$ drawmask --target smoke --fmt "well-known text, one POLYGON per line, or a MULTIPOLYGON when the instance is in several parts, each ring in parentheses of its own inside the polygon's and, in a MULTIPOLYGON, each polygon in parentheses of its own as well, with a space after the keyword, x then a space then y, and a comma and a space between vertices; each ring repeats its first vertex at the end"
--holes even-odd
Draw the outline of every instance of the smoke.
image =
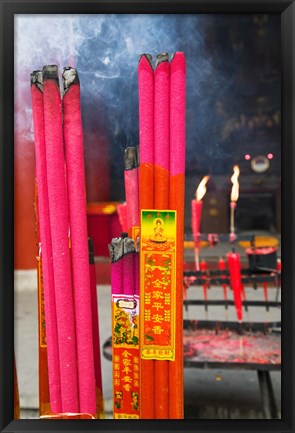
POLYGON ((139 56, 143 53, 151 53, 155 59, 157 53, 166 51, 170 54, 176 51, 184 51, 187 59, 187 93, 188 119, 192 119, 194 125, 188 125, 187 147, 192 147, 196 135, 200 137, 200 132, 194 132, 196 128, 200 131, 202 127, 200 116, 197 121, 190 112, 204 105, 204 84, 212 72, 210 59, 205 56, 202 28, 207 16, 193 15, 109 15, 16 15, 15 20, 15 59, 16 101, 22 100, 21 114, 16 109, 16 129, 32 138, 31 118, 30 89, 30 74, 33 70, 40 69, 47 64, 57 64, 61 73, 63 67, 69 64, 78 68, 81 86, 83 121, 85 127, 92 131, 103 127, 110 140, 114 153, 119 152, 128 145, 138 143, 138 112, 137 67, 139 56))
MULTIPOLYGON (((92 137, 102 135, 109 144, 114 163, 111 168, 113 177, 122 176, 123 150, 126 146, 138 144, 138 98, 137 67, 139 56, 143 53, 151 53, 154 59, 157 53, 181 51, 185 52, 187 63, 187 81, 186 141, 187 157, 191 167, 200 167, 200 161, 210 162, 212 171, 219 168, 220 159, 228 157, 229 150, 224 148, 219 128, 238 111, 243 97, 256 94, 259 83, 259 76, 249 79, 240 87, 236 86, 237 79, 234 75, 242 61, 246 56, 245 52, 238 50, 234 58, 229 50, 231 34, 223 16, 182 14, 178 15, 168 14, 163 15, 125 14, 95 15, 15 15, 15 53, 16 113, 15 122, 16 132, 29 139, 33 140, 32 129, 30 90, 30 74, 33 70, 40 69, 47 64, 57 64, 61 73, 63 67, 69 65, 77 67, 80 79, 83 123, 85 131, 92 137), (219 34, 224 38, 221 43, 210 39, 212 26, 219 26, 219 34), (215 105, 221 101, 220 106, 215 105)), ((233 18, 237 30, 247 19, 251 24, 251 18, 236 14, 233 18)), ((100 152, 86 137, 85 144, 88 154, 100 152)), ((244 43, 240 32, 237 48, 244 43)))

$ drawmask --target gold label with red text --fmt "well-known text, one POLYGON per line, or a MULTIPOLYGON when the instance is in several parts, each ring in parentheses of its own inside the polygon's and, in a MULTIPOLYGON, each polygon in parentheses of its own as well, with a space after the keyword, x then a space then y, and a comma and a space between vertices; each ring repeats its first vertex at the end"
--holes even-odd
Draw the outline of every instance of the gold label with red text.
POLYGON ((140 310, 142 313, 140 317, 140 332, 141 350, 140 354, 142 359, 169 360, 175 360, 175 302, 176 280, 175 264, 176 256, 176 211, 166 210, 142 210, 141 215, 141 234, 140 257, 140 310))

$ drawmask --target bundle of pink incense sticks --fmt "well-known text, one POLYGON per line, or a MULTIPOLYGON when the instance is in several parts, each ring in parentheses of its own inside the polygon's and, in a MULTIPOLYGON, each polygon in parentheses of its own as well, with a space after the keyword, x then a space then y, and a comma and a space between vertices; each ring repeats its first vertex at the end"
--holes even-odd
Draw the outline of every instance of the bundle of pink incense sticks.
MULTIPOLYGON (((186 66, 184 53, 176 52, 169 62, 169 55, 165 53, 157 54, 155 68, 152 63, 152 56, 144 53, 140 58, 138 66, 139 104, 139 131, 140 143, 139 194, 140 210, 176 210, 176 243, 177 247, 175 269, 176 281, 175 306, 175 360, 171 361, 163 360, 141 359, 141 395, 140 414, 141 418, 183 418, 183 347, 182 339, 183 317, 183 293, 182 289, 183 269, 184 210, 185 142, 185 86, 186 66)), ((139 294, 144 297, 144 292, 139 294)))
POLYGON ((109 245, 109 249, 111 260, 112 313, 112 347, 113 369, 113 410, 115 419, 139 419, 139 414, 140 393, 139 390, 139 328, 138 324, 139 304, 139 276, 138 255, 136 245, 131 237, 127 237, 114 238, 109 245))
POLYGON ((102 394, 100 357, 97 353, 98 336, 96 332, 98 328, 97 303, 93 287, 95 283, 93 273, 90 272, 86 212, 86 197, 83 146, 83 137, 80 102, 80 86, 77 70, 70 67, 63 68, 63 98, 60 93, 57 65, 44 66, 43 71, 34 71, 31 75, 31 84, 36 163, 36 176, 38 192, 38 215, 42 257, 48 369, 48 376, 50 396, 50 405, 52 414, 72 413, 87 413, 98 416, 97 403, 97 389, 102 394))

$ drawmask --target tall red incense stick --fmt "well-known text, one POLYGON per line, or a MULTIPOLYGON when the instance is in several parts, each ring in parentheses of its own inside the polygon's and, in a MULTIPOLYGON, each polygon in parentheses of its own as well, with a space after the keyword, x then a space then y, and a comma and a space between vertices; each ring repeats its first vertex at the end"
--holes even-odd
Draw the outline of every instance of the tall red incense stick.
POLYGON ((121 203, 117 205, 117 210, 119 221, 121 226, 122 232, 128 233, 127 213, 127 206, 126 201, 125 203, 121 203))
POLYGON ((93 346, 92 321, 88 241, 86 213, 86 196, 84 164, 83 136, 80 103, 80 87, 78 75, 76 69, 69 67, 63 69, 64 96, 63 100, 64 126, 64 135, 67 175, 71 247, 73 281, 77 350, 80 412, 96 414, 95 380, 93 346))
MULTIPOLYGON (((169 208, 169 177, 170 155, 170 145, 169 138, 170 132, 169 128, 170 124, 169 122, 170 116, 169 110, 170 104, 170 65, 167 53, 157 54, 156 60, 155 75, 155 91, 154 114, 154 128, 155 134, 154 138, 155 166, 155 209, 164 210, 169 208)), ((169 361, 165 360, 155 360, 155 418, 169 418, 169 361)))
POLYGON ((135 280, 139 277, 139 269, 136 275, 136 256, 139 255, 135 253, 135 241, 130 237, 125 237, 123 240, 123 248, 124 252, 123 261, 123 279, 124 295, 128 301, 128 302, 133 301, 133 308, 131 320, 129 319, 131 327, 131 337, 128 360, 129 360, 130 364, 127 375, 131 389, 130 394, 134 396, 127 410, 128 415, 139 418, 139 408, 140 390, 138 364, 134 361, 138 361, 140 356, 138 340, 139 331, 138 300, 138 296, 135 296, 138 288, 135 280))
POLYGON ((74 311, 72 287, 72 280, 68 233, 69 229, 69 222, 63 140, 61 100, 58 79, 58 73, 57 66, 44 66, 43 75, 44 117, 46 152, 46 160, 48 195, 50 214, 50 223, 52 247, 57 324, 60 366, 62 412, 79 412, 79 402, 77 368, 77 358, 74 311))
POLYGON ((111 244, 108 245, 112 265, 111 266, 111 284, 112 294, 123 294, 123 261, 121 260, 123 256, 123 238, 113 238, 111 244))
POLYGON ((135 278, 134 276, 135 284, 135 296, 139 297, 140 293, 140 266, 139 257, 140 245, 139 247, 140 241, 139 243, 140 239, 138 236, 135 242, 135 257, 134 264, 135 278))
POLYGON ((96 394, 96 398, 97 414, 98 418, 104 418, 104 405, 103 398, 102 381, 101 360, 100 345, 99 328, 98 305, 96 285, 96 273, 95 268, 94 253, 93 242, 91 238, 88 238, 89 256, 90 278, 91 296, 92 318, 93 344, 94 362, 95 372, 96 394))
MULTIPOLYGON (((140 57, 138 67, 139 112, 140 165, 139 172, 140 198, 140 209, 154 209, 154 73, 152 65, 152 58, 149 54, 145 54, 140 57)), ((155 418, 154 387, 154 361, 141 359, 140 364, 141 369, 140 382, 141 395, 140 402, 140 417, 146 419, 151 419, 155 418)))
POLYGON ((169 362, 169 418, 174 419, 180 419, 184 417, 183 375, 183 274, 184 252, 184 203, 185 181, 185 122, 186 100, 186 63, 184 53, 180 52, 176 52, 172 58, 170 64, 170 194, 169 201, 170 209, 175 209, 177 212, 177 241, 176 264, 176 307, 175 362, 169 362))
POLYGON ((108 246, 109 251, 111 259, 111 282, 112 304, 112 357, 113 361, 112 365, 113 369, 113 395, 114 407, 113 409, 115 418, 117 410, 115 402, 116 389, 115 380, 115 374, 117 374, 115 368, 115 357, 118 356, 118 351, 114 343, 115 334, 114 325, 114 313, 115 309, 114 302, 114 295, 118 295, 123 294, 124 281, 123 268, 123 238, 113 238, 111 243, 108 246))
POLYGON ((135 259, 134 252, 135 252, 133 239, 129 237, 125 237, 123 240, 123 285, 122 289, 124 294, 130 296, 134 296, 135 292, 134 267, 135 265, 134 261, 135 259))
POLYGON ((127 219, 128 235, 135 239, 136 235, 134 232, 139 226, 139 201, 138 166, 137 151, 137 147, 128 147, 125 149, 124 160, 124 172, 125 188, 127 208, 127 219))
POLYGON ((56 414, 62 412, 59 358, 58 338, 54 286, 54 278, 52 260, 52 251, 50 227, 50 222, 46 168, 46 159, 44 121, 43 96, 43 79, 41 71, 36 71, 31 74, 31 84, 34 136, 36 171, 36 175, 38 190, 38 212, 39 230, 42 248, 43 275, 44 298, 46 322, 46 332, 48 367, 48 378, 49 386, 51 411, 56 414))
POLYGON ((140 194, 140 209, 152 209, 154 206, 154 73, 152 65, 152 58, 149 54, 145 54, 140 57, 138 67, 138 80, 139 102, 139 136, 140 144, 139 148, 140 154, 140 167, 139 172, 140 194))

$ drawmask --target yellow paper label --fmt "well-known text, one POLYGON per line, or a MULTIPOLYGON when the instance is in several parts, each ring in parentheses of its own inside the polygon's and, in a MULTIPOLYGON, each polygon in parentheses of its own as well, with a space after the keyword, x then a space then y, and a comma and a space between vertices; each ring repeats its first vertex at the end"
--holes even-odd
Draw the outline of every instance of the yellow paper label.
POLYGON ((113 327, 113 383, 114 419, 135 419, 139 418, 139 325, 138 321, 139 313, 139 299, 137 295, 112 295, 113 327))
POLYGON ((140 283, 141 287, 140 292, 142 295, 140 301, 140 326, 141 358, 145 359, 168 360, 175 360, 175 302, 176 280, 175 264, 176 256, 176 211, 166 210, 142 210, 141 215, 141 235, 140 258, 140 283))

